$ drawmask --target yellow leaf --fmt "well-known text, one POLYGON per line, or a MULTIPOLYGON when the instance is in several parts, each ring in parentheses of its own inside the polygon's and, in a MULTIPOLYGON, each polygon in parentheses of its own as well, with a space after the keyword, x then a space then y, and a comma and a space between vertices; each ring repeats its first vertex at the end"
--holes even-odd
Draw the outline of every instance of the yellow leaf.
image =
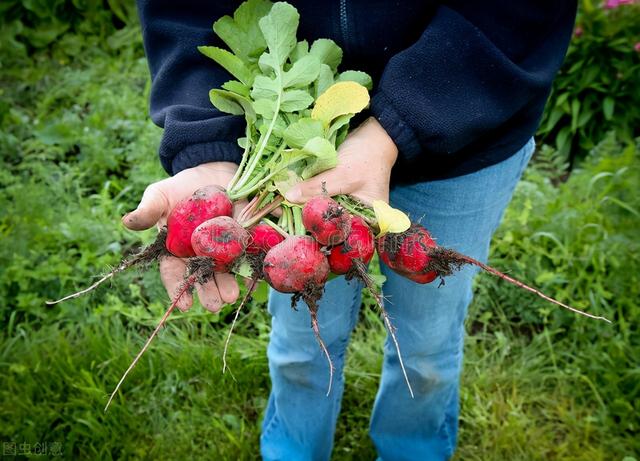
POLYGON ((372 204, 376 218, 380 231, 377 237, 379 237, 387 233, 400 233, 406 231, 411 225, 409 217, 401 211, 392 207, 382 200, 375 200, 372 204))
POLYGON ((323 122, 325 126, 328 126, 332 120, 341 115, 358 113, 368 105, 369 101, 369 95, 367 89, 358 83, 350 81, 345 81, 334 84, 318 97, 311 114, 312 118, 323 122))

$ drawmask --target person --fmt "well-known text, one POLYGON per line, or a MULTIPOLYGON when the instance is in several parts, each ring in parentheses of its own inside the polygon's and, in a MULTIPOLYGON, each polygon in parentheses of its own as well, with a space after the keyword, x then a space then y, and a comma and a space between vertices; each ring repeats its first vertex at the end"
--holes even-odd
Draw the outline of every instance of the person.
MULTIPOLYGON (((320 193, 324 182, 330 194, 350 194, 367 202, 382 198, 423 223, 440 243, 483 261, 487 259, 491 237, 534 150, 533 138, 554 78, 562 62, 572 31, 577 6, 575 1, 532 0, 513 2, 338 0, 292 2, 301 15, 298 37, 312 40, 320 37, 334 39, 344 50, 342 69, 361 69, 373 76, 374 86, 368 116, 340 147, 338 166, 291 189, 285 198, 299 204, 320 193)), ((198 45, 223 45, 213 36, 212 21, 235 10, 237 1, 212 2, 138 0, 145 49, 152 78, 150 109, 152 120, 164 130, 159 150, 160 161, 170 177, 148 186, 137 209, 123 217, 125 226, 136 231, 162 224, 175 203, 205 184, 226 185, 233 175, 241 154, 235 140, 243 135, 243 118, 219 113, 208 101, 208 91, 231 78, 226 72, 196 50, 198 45)), ((457 444, 459 379, 463 355, 464 320, 472 295, 473 268, 467 268, 448 278, 444 286, 415 284, 382 266, 385 293, 415 397, 409 397, 394 348, 387 337, 381 380, 370 421, 370 435, 381 460, 441 460, 451 457, 457 444)), ((361 283, 338 278, 328 282, 319 310, 319 323, 338 373, 332 393, 326 397, 327 366, 310 328, 309 313, 290 310, 290 296, 271 291, 268 308, 273 320, 268 355, 272 387, 262 426, 261 453, 266 460, 329 460, 344 384, 343 369, 346 346, 359 314, 361 283)), ((220 274, 195 290, 203 306, 213 312, 237 299, 239 290, 233 274, 220 274)), ((185 261, 167 256, 160 264, 160 276, 170 295, 174 295, 185 274, 185 261)), ((186 295, 178 306, 184 311, 193 301, 186 295)))

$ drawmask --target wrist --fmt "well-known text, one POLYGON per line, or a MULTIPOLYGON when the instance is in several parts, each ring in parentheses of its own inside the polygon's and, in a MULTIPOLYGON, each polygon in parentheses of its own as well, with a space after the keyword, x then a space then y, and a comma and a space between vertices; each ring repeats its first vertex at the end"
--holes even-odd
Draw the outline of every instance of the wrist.
POLYGON ((398 149, 393 140, 375 117, 369 117, 362 125, 362 129, 366 130, 366 134, 372 145, 372 151, 378 152, 383 162, 390 168, 395 164, 398 156, 398 149))
POLYGON ((217 162, 212 162, 204 163, 196 167, 207 173, 214 174, 222 173, 225 174, 234 174, 238 168, 238 166, 236 163, 224 161, 219 161, 217 162))

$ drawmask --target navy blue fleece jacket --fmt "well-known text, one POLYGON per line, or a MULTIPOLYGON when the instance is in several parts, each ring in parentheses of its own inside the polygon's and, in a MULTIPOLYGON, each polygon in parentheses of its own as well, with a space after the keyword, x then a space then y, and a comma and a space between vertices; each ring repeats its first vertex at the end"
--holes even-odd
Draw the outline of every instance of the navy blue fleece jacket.
MULTIPOLYGON (((456 1, 327 0, 323 1, 290 1, 301 13, 298 39, 332 38, 345 50, 341 69, 365 70, 373 76, 374 86, 369 114, 376 117, 398 146, 400 155, 393 172, 394 182, 410 182, 463 175, 502 161, 517 151, 535 132, 554 77, 564 58, 575 18, 576 1, 524 0, 513 2, 486 0, 482 2, 456 1)), ((199 45, 223 45, 212 32, 212 22, 226 14, 232 14, 239 3, 235 1, 159 0, 139 0, 138 5, 145 47, 152 78, 150 110, 153 121, 165 129, 159 150, 161 163, 170 175, 205 162, 218 161, 240 162, 240 150, 235 140, 243 135, 244 118, 219 113, 208 101, 208 91, 232 78, 228 73, 197 51, 199 45)))

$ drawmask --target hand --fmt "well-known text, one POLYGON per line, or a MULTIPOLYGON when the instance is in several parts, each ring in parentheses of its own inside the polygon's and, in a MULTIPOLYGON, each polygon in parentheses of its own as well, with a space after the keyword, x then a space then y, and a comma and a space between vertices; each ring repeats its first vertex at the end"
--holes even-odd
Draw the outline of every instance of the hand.
POLYGON ((323 184, 329 196, 348 194, 370 205, 375 200, 389 201, 389 185, 391 170, 397 158, 398 150, 393 141, 375 118, 370 117, 348 136, 338 149, 338 165, 334 168, 299 184, 291 188, 285 195, 286 200, 295 203, 303 203, 315 196, 323 195, 323 184))
MULTIPOLYGON (((159 228, 165 225, 168 214, 180 200, 191 195, 196 190, 207 185, 217 185, 225 187, 232 178, 237 168, 236 164, 228 162, 213 162, 184 170, 172 177, 153 183, 147 187, 137 208, 123 217, 122 222, 127 228, 137 231, 148 229, 156 224, 159 228)), ((233 274, 221 273, 216 273, 213 279, 202 285, 196 283, 195 288, 202 305, 208 310, 215 313, 221 309, 224 303, 232 303, 238 298, 239 288, 233 274)), ((170 297, 173 298, 179 291, 186 273, 186 267, 185 260, 171 256, 161 258, 159 264, 161 279, 170 297)), ((177 306, 183 311, 189 310, 193 301, 191 293, 187 292, 181 298, 177 306)), ((236 213, 242 207, 242 203, 234 203, 236 213)))

